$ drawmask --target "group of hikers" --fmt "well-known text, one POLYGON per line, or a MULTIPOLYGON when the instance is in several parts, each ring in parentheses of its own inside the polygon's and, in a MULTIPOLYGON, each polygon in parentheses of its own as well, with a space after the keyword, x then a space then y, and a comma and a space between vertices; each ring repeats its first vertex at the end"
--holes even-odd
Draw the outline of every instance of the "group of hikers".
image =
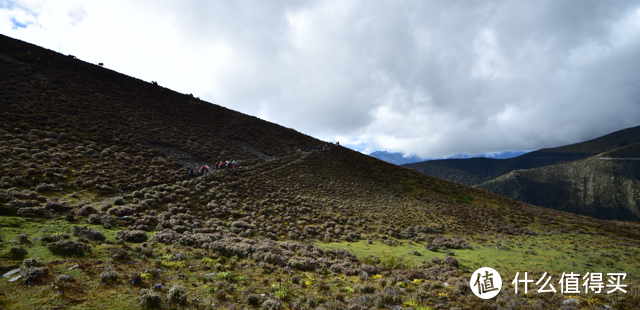
MULTIPOLYGON (((214 166, 215 171, 221 169, 228 168, 235 169, 236 165, 236 160, 226 161, 217 162, 214 166)), ((199 172, 201 176, 205 176, 210 170, 208 164, 204 164, 200 167, 199 172)), ((196 177, 196 171, 190 167, 188 167, 188 175, 190 179, 196 177)), ((320 145, 316 148, 322 150, 328 149, 328 145, 320 145)), ((311 147, 307 147, 306 151, 309 152, 311 149, 311 147)), ((299 154, 302 153, 301 149, 296 150, 299 154)), ((339 146, 339 142, 336 144, 339 146)))
MULTIPOLYGON (((217 162, 214 166, 215 171, 219 170, 220 169, 228 168, 235 169, 236 165, 236 160, 231 160, 233 161, 225 161, 217 162)), ((201 176, 205 176, 209 171, 210 169, 208 165, 209 164, 204 164, 200 167, 199 171, 201 176)), ((188 167, 188 174, 190 179, 194 178, 196 176, 196 172, 190 167, 188 167)))

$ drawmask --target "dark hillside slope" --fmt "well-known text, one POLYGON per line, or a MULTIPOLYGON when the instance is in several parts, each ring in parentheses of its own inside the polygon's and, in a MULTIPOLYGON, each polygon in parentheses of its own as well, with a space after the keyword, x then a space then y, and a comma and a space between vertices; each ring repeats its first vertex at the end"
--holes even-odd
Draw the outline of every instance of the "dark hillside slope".
MULTIPOLYGON (((469 292, 470 273, 482 266, 496 266, 506 279, 521 271, 559 274, 565 271, 629 272, 625 283, 637 288, 640 253, 640 223, 609 221, 534 206, 475 188, 418 173, 339 146, 297 154, 293 147, 320 145, 322 141, 285 128, 26 43, 0 35, 0 273, 12 273, 0 282, 0 308, 15 309, 210 309, 214 308, 315 309, 321 304, 328 309, 366 309, 422 303, 425 307, 485 309, 529 303, 526 297, 504 293, 494 300, 484 301, 469 292), (241 165, 189 179, 183 164, 235 158, 241 165)), ((597 301, 608 306, 622 303, 630 308, 640 306, 640 295, 602 294, 597 301)), ((544 308, 560 308, 563 302, 559 295, 541 294, 531 303, 544 308)))
POLYGON ((508 159, 496 159, 480 158, 435 160, 402 165, 403 166, 425 174, 469 185, 477 185, 491 180, 515 170, 536 168, 593 156, 620 147, 640 142, 640 126, 622 130, 597 138, 587 141, 570 145, 539 150, 508 159))
POLYGON ((592 157, 539 168, 524 170, 516 170, 496 179, 482 184, 477 187, 521 201, 549 208, 605 219, 611 219, 635 221, 640 221, 640 148, 637 143, 592 157))
POLYGON ((235 141, 245 142, 267 155, 281 155, 291 153, 295 147, 320 145, 321 141, 269 122, 196 99, 192 97, 88 63, 26 44, 6 37, 1 37, 3 47, 0 56, 0 66, 3 113, 3 121, 20 121, 24 127, 36 126, 56 131, 64 130, 69 137, 83 138, 87 137, 107 143, 119 140, 125 143, 138 142, 152 142, 170 145, 182 145, 186 151, 198 151, 205 158, 211 160, 246 157, 247 151, 239 147, 235 141))

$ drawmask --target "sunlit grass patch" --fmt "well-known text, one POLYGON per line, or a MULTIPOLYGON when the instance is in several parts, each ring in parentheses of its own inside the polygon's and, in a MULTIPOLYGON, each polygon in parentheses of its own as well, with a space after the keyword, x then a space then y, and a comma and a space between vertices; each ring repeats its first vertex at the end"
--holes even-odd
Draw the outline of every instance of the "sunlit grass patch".
MULTIPOLYGON (((459 271, 463 274, 469 275, 475 270, 481 267, 491 267, 497 270, 503 275, 514 276, 516 272, 547 272, 557 274, 565 272, 578 272, 582 274, 589 272, 627 272, 630 277, 637 277, 640 272, 637 255, 638 248, 630 248, 626 254, 615 248, 607 248, 608 239, 603 236, 562 234, 558 235, 514 236, 504 236, 497 242, 493 240, 483 242, 482 244, 470 242, 474 249, 453 249, 454 256, 460 263, 459 271)), ((404 242, 400 245, 390 246, 378 240, 369 245, 365 240, 360 242, 316 243, 318 247, 330 249, 346 249, 350 251, 363 262, 371 260, 371 256, 381 259, 385 257, 392 257, 403 262, 408 268, 428 261, 433 257, 445 258, 444 250, 433 252, 425 249, 423 243, 404 242), (413 255, 417 251, 421 256, 413 255)))

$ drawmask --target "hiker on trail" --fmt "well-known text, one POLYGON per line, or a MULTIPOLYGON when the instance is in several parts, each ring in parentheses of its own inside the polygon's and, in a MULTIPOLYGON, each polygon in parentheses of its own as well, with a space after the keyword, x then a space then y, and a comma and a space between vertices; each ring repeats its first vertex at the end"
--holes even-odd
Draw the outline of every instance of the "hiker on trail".
POLYGON ((194 177, 194 172, 189 166, 188 169, 188 173, 189 179, 193 179, 194 177))
POLYGON ((200 169, 200 172, 203 177, 205 173, 204 170, 204 165, 202 165, 200 169))
POLYGON ((205 174, 207 174, 208 173, 210 169, 208 165, 209 164, 205 164, 204 168, 205 166, 205 174))
POLYGON ((297 151, 298 154, 301 154, 302 151, 299 149, 297 151))
POLYGON ((326 146, 322 145, 321 146, 321 150, 324 150, 324 147, 326 146))
POLYGON ((232 169, 235 169, 236 165, 236 161, 234 159, 232 162, 232 169))
POLYGON ((220 163, 216 162, 214 167, 215 169, 215 171, 217 171, 219 166, 219 164, 220 163))
POLYGON ((337 140, 336 145, 340 146, 340 144, 337 140))
POLYGON ((307 147, 307 152, 311 151, 310 150, 310 147, 307 147))

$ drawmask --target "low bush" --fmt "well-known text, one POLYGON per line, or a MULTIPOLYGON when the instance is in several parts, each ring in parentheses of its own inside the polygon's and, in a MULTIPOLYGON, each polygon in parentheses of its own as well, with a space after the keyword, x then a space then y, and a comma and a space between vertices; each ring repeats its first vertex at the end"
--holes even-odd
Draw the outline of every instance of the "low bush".
POLYGON ((162 301, 162 299, 161 295, 155 292, 151 289, 141 289, 140 293, 139 294, 140 306, 147 308, 154 308, 159 307, 162 301))
POLYGON ((444 264, 452 267, 457 268, 459 265, 459 263, 457 259, 453 257, 449 256, 446 256, 444 260, 444 264))
POLYGON ((30 259, 25 259, 23 262, 23 266, 26 268, 36 267, 40 267, 44 266, 44 263, 39 260, 35 258, 28 258, 30 259))
POLYGON ((250 294, 245 298, 245 302, 251 306, 257 306, 259 305, 260 299, 259 295, 255 294, 250 294))
POLYGON ((74 226, 74 236, 87 238, 87 239, 91 240, 102 241, 106 240, 105 234, 97 230, 87 227, 78 226, 74 226))
POLYGON ((28 217, 44 217, 46 209, 43 207, 26 207, 18 210, 17 213, 19 216, 28 217))
POLYGON ((167 293, 167 298, 170 302, 178 304, 183 304, 187 302, 187 292, 185 288, 177 286, 173 286, 167 293))
POLYGON ((144 231, 138 230, 134 230, 132 231, 119 231, 116 236, 116 240, 134 243, 139 243, 146 242, 148 239, 147 233, 144 231))
POLYGON ((120 276, 116 271, 110 270, 109 270, 102 272, 100 275, 100 282, 103 283, 113 283, 117 282, 117 281, 120 276))
POLYGON ((48 272, 47 268, 43 267, 27 267, 29 268, 24 268, 21 272, 22 280, 23 278, 24 283, 29 284, 34 283, 39 280, 40 280, 45 277, 48 273, 48 272))
POLYGON ((260 309, 269 310, 278 310, 282 309, 281 304, 279 301, 271 299, 268 299, 264 301, 261 306, 260 309))
POLYGON ((23 248, 25 247, 19 246, 21 247, 12 247, 10 250, 9 254, 11 258, 16 259, 21 259, 25 257, 28 253, 27 249, 23 248))
POLYGON ((69 240, 62 240, 52 243, 50 243, 47 247, 51 253, 66 256, 81 256, 88 252, 91 250, 90 246, 79 243, 75 241, 69 240))

